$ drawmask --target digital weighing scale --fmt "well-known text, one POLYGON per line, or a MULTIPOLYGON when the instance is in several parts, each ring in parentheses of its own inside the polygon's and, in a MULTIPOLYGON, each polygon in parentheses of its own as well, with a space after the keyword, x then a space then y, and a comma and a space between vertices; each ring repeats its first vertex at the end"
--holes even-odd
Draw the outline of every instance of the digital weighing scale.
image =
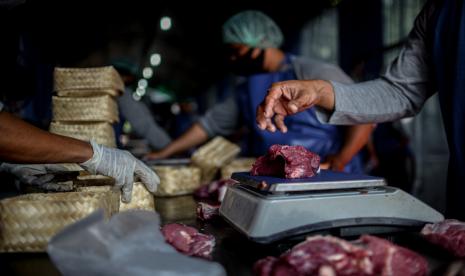
POLYGON ((419 229, 426 223, 440 222, 444 219, 443 215, 411 195, 399 189, 387 186, 384 179, 370 176, 344 173, 326 170, 322 170, 319 174, 311 178, 299 179, 286 179, 273 177, 251 176, 249 172, 233 173, 232 178, 240 183, 229 187, 220 208, 220 214, 231 224, 250 239, 260 243, 268 243, 282 239, 312 232, 329 231, 337 231, 337 235, 346 236, 364 234, 385 233, 408 229, 419 229))

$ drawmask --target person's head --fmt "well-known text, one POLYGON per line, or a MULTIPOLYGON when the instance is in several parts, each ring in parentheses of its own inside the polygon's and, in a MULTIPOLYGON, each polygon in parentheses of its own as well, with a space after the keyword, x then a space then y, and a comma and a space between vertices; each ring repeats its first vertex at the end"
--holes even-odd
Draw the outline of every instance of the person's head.
POLYGON ((236 14, 226 21, 223 26, 223 41, 225 48, 225 57, 232 71, 242 75, 246 75, 263 72, 270 72, 278 70, 284 57, 283 52, 279 49, 283 41, 283 36, 281 30, 273 20, 262 12, 250 10, 236 14))

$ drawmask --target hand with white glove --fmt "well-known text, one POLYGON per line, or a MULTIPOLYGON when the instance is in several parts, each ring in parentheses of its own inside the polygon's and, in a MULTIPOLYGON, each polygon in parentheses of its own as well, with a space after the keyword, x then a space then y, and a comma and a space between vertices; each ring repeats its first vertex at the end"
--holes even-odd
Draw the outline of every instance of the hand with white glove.
POLYGON ((154 193, 157 189, 160 180, 153 170, 149 168, 142 162, 126 151, 116 149, 108 148, 91 141, 93 152, 93 157, 86 162, 79 164, 84 168, 94 174, 100 174, 113 177, 117 186, 122 187, 122 202, 131 202, 133 184, 134 180, 134 175, 138 176, 142 182, 150 192, 154 193))
POLYGON ((21 182, 27 184, 39 186, 43 185, 45 183, 52 181, 54 177, 54 172, 58 172, 67 171, 66 167, 62 165, 58 164, 20 164, 2 163, 0 166, 0 171, 9 173, 14 175, 21 182))

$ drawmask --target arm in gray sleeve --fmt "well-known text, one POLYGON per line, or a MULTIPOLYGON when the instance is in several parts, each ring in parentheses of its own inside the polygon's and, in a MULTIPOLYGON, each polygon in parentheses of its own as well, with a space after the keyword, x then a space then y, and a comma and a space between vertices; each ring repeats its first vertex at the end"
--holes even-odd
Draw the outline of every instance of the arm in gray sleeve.
POLYGON ((320 120, 335 124, 350 124, 392 121, 401 118, 415 115, 420 110, 424 103, 435 91, 431 82, 431 61, 425 45, 427 24, 431 13, 431 8, 425 7, 417 18, 413 29, 409 35, 408 40, 398 56, 388 68, 384 76, 377 80, 356 84, 345 85, 337 82, 332 82, 335 94, 335 110, 332 114, 328 114, 319 109, 317 113, 320 120))
POLYGON ((118 104, 120 108, 121 113, 125 118, 131 125, 136 135, 137 135, 147 140, 150 146, 155 150, 159 150, 167 146, 171 141, 171 139, 164 129, 161 128, 155 121, 149 109, 144 103, 140 102, 134 100, 130 92, 126 91, 122 96, 118 98, 118 104))
POLYGON ((233 133, 236 129, 238 124, 239 118, 239 113, 237 104, 234 96, 229 96, 224 102, 217 104, 207 111, 207 112, 198 122, 207 133, 210 138, 216 135, 229 135, 233 133))
POLYGON ((4 106, 2 102, 0 102, 0 113, 2 111, 4 106))

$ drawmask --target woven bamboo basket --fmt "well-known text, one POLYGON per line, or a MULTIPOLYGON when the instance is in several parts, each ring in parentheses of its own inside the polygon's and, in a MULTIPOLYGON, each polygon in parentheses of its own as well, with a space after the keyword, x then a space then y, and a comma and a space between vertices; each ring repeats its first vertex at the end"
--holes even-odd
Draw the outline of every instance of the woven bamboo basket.
POLYGON ((154 211, 154 198, 153 194, 148 191, 143 183, 139 182, 134 182, 132 194, 132 199, 130 203, 125 203, 120 201, 120 196, 119 189, 114 186, 114 179, 110 177, 101 175, 80 175, 75 182, 78 191, 103 191, 111 189, 118 189, 118 195, 115 201, 119 202, 117 211, 124 211, 133 209, 154 211))
POLYGON ((216 137, 197 150, 192 156, 192 163, 202 169, 202 175, 201 179, 202 183, 209 182, 214 179, 215 176, 219 169, 232 161, 237 155, 240 151, 239 147, 222 137, 216 137))
POLYGON ((116 141, 114 132, 113 128, 111 124, 105 122, 99 123, 84 123, 76 124, 56 122, 52 122, 50 126, 50 132, 57 134, 74 138, 85 141, 93 140, 100 144, 110 147, 116 147, 116 141))
POLYGON ((154 198, 153 194, 148 191, 143 183, 139 182, 135 182, 133 186, 132 199, 130 203, 121 202, 119 211, 134 210, 132 209, 142 210, 155 211, 155 207, 154 198))
POLYGON ((240 172, 249 171, 251 170, 253 163, 257 160, 254 158, 237 158, 230 163, 221 168, 221 177, 222 179, 226 179, 231 177, 232 173, 236 172, 240 172))
POLYGON ((113 123, 119 121, 118 108, 115 99, 107 95, 102 96, 76 98, 70 97, 60 97, 54 96, 52 100, 53 102, 53 117, 54 121, 67 122, 106 122, 113 123))
POLYGON ((78 89, 74 90, 62 90, 56 91, 57 96, 62 97, 91 97, 108 95, 113 97, 117 97, 121 95, 121 92, 117 90, 107 89, 103 89, 99 90, 95 89, 78 89))
POLYGON ((92 193, 110 193, 109 198, 109 210, 108 208, 109 213, 114 214, 118 213, 120 209, 121 204, 120 199, 120 191, 121 190, 116 187, 112 186, 84 186, 80 187, 77 187, 76 190, 77 192, 92 193))
POLYGON ((120 93, 124 91, 124 84, 118 72, 111 66, 106 67, 84 68, 55 68, 54 75, 54 91, 71 90, 115 90, 120 93))
POLYGON ((201 186, 201 171, 199 168, 192 166, 154 166, 153 168, 157 174, 160 178, 160 183, 157 190, 155 194, 157 196, 174 196, 190 194, 194 192, 197 188, 201 186))
POLYGON ((114 210, 111 191, 103 192, 80 192, 37 194, 28 194, 6 199, 0 200, 0 252, 44 252, 48 242, 51 237, 66 226, 78 220, 87 216, 98 209, 103 209, 107 217, 111 216, 114 210))

